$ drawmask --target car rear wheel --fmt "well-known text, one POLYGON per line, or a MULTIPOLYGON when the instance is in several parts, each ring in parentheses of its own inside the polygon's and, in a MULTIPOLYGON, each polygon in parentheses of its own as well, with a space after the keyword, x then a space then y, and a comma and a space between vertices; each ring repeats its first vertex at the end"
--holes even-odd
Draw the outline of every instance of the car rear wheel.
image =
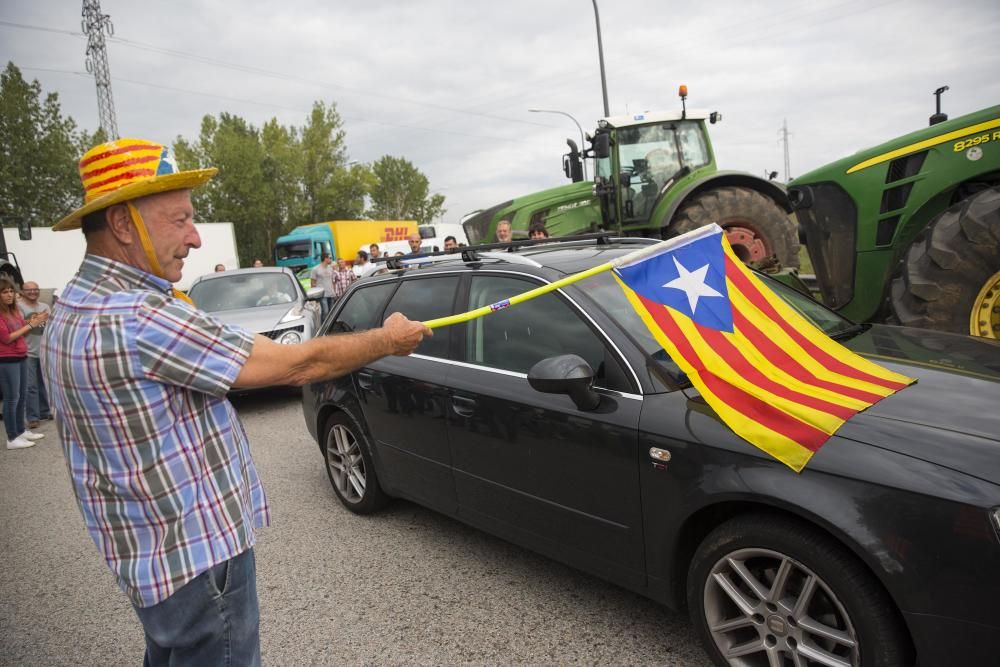
POLYGON ((327 472, 335 493, 343 505, 349 510, 358 514, 367 514, 375 512, 387 503, 388 497, 380 487, 371 458, 368 440, 362 428, 351 416, 344 412, 337 412, 327 420, 324 431, 324 452, 327 472))
POLYGON ((718 665, 742 667, 793 665, 797 667, 830 666, 857 667, 885 667, 912 664, 907 637, 891 600, 875 579, 854 556, 829 537, 804 524, 767 515, 734 519, 713 530, 698 547, 689 569, 687 595, 693 623, 713 661, 718 665))

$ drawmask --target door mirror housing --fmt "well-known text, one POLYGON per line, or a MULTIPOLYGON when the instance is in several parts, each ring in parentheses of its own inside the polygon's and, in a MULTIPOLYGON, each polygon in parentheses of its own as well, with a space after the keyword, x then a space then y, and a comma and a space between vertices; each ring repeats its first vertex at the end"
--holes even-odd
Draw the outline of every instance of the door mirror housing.
POLYGON ((530 386, 538 392, 568 395, 580 411, 589 411, 596 409, 600 403, 600 395, 593 390, 594 371, 584 359, 575 354, 568 354, 543 359, 532 366, 527 375, 530 386))
POLYGON ((567 144, 570 148, 570 152, 563 156, 563 166, 564 174, 574 182, 579 182, 583 180, 583 170, 581 157, 582 155, 574 141, 567 138, 567 144))
POLYGON ((608 158, 610 155, 610 135, 606 132, 600 132, 592 141, 593 156, 598 159, 608 158))
POLYGON ((321 287, 313 287, 306 290, 306 301, 317 301, 324 296, 324 289, 321 287))

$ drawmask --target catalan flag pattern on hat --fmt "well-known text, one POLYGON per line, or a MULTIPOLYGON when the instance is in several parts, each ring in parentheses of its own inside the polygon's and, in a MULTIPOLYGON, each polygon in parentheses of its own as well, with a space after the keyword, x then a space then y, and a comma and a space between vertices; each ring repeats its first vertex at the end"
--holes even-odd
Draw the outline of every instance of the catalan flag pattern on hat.
POLYGON ((164 145, 143 139, 127 138, 98 145, 84 154, 79 163, 79 170, 84 189, 84 205, 56 224, 53 229, 59 231, 79 228, 81 218, 88 214, 132 199, 173 190, 191 189, 205 183, 218 171, 214 169, 179 171, 171 149, 164 145))

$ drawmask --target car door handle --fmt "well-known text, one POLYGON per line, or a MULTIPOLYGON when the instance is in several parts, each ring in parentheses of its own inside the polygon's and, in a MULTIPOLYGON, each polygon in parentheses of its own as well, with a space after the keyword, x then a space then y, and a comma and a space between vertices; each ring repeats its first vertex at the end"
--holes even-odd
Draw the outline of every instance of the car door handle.
POLYGON ((359 385, 362 390, 372 390, 374 385, 374 375, 370 372, 359 372, 357 375, 359 385))
POLYGON ((451 400, 453 409, 457 415, 465 417, 471 417, 475 414, 476 408, 476 402, 474 399, 457 396, 452 396, 451 400))

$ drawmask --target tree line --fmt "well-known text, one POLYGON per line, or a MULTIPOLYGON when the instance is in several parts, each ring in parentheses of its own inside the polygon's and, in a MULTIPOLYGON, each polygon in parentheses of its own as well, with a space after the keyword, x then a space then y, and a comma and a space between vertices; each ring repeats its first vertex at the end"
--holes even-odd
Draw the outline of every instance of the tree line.
MULTIPOLYGON (((406 158, 386 155, 369 164, 350 161, 346 147, 346 133, 335 103, 315 102, 303 126, 281 125, 274 117, 259 127, 234 114, 204 115, 197 139, 176 136, 173 146, 180 169, 218 167, 218 176, 193 194, 198 222, 226 221, 234 223, 241 265, 248 266, 254 257, 270 257, 274 240, 298 225, 334 219, 381 219, 431 221, 445 214, 444 196, 430 193, 429 179, 406 158)), ((72 117, 62 115, 57 93, 43 94, 38 80, 28 82, 12 62, 0 74, 0 219, 5 227, 27 221, 33 226, 49 226, 81 204, 83 194, 77 170, 78 158, 92 146, 105 140, 101 130, 91 133, 77 127, 72 117)))

